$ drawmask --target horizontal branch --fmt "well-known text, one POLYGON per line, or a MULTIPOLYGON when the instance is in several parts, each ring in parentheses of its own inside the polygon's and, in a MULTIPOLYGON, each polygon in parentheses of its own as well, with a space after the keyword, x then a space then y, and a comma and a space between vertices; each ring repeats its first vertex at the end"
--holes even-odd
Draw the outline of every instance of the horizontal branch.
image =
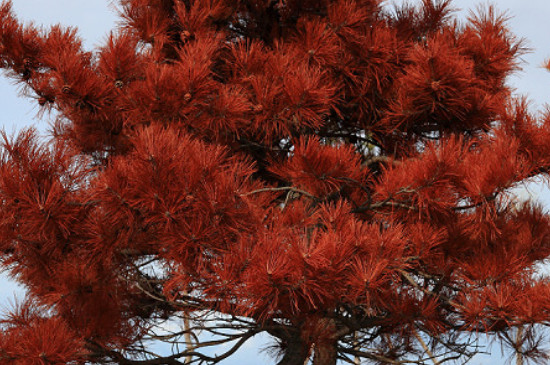
POLYGON ((273 187, 271 188, 262 188, 245 193, 240 194, 240 196, 247 196, 264 192, 272 192, 289 191, 297 193, 308 197, 309 198, 314 199, 318 199, 315 196, 303 190, 293 187, 273 187))

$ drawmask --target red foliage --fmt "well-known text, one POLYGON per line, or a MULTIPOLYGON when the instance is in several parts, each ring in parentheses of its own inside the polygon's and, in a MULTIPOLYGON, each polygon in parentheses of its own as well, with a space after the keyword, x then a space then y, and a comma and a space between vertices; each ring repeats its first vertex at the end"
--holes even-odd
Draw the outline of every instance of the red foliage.
POLYGON ((68 327, 67 323, 61 317, 47 317, 44 309, 37 306, 29 299, 25 302, 20 304, 15 312, 9 313, 0 324, 2 331, 0 338, 0 355, 4 364, 17 365, 59 365, 84 361, 86 353, 83 338, 68 327))
POLYGON ((1 322, 0 361, 9 364, 133 364, 182 363, 188 355, 196 362, 221 362, 256 333, 267 332, 276 339, 283 364, 302 364, 311 356, 316 365, 335 364, 337 358, 357 357, 380 363, 460 356, 466 359, 476 350, 461 333, 494 333, 517 352, 536 358, 541 354, 536 335, 539 324, 548 324, 550 285, 536 267, 550 255, 550 217, 535 204, 513 202, 511 189, 536 176, 547 179, 550 166, 550 111, 534 117, 524 99, 513 99, 505 80, 517 67, 523 48, 507 27, 506 18, 490 8, 460 23, 453 21, 450 1, 424 0, 392 10, 375 0, 287 1, 218 0, 118 0, 122 24, 95 53, 85 51, 74 29, 55 26, 48 30, 19 24, 8 1, 0 6, 0 65, 44 108, 59 112, 51 143, 41 143, 31 129, 13 138, 3 135, 0 169, 0 250, 2 266, 28 290, 29 299, 1 322), (152 341, 185 342, 188 347, 167 355, 145 352, 152 341), (214 357, 202 348, 230 343, 227 352, 214 357), (179 317, 185 318, 181 330, 169 333, 163 326, 175 326, 179 317), (214 337, 189 341, 199 329, 214 337), (519 328, 524 332, 513 341, 510 334, 519 328))

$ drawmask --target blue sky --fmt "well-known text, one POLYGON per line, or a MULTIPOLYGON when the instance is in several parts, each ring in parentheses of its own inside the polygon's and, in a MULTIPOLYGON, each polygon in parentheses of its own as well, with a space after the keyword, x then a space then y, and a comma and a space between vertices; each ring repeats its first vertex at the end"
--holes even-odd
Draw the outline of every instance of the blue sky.
MULTIPOLYGON (((523 70, 510 79, 510 83, 516 88, 517 93, 528 95, 532 101, 535 109, 541 110, 549 100, 550 73, 541 67, 546 58, 550 58, 550 42, 547 37, 550 32, 550 23, 548 19, 550 12, 550 0, 500 0, 494 2, 499 9, 506 10, 512 17, 510 21, 511 27, 515 34, 528 40, 527 44, 533 51, 524 56, 523 70)), ((60 23, 65 25, 78 26, 86 48, 90 49, 102 43, 108 33, 115 25, 117 19, 109 0, 13 0, 14 8, 20 19, 46 25, 60 23)), ((35 117, 38 110, 35 104, 24 98, 17 96, 18 88, 5 78, 0 78, 0 123, 7 132, 11 133, 28 126, 34 125, 44 132, 47 127, 47 120, 39 121, 35 117)), ((223 364, 245 364, 269 363, 267 355, 258 354, 255 350, 262 341, 258 340, 246 345, 239 356, 223 364)), ((542 183, 536 182, 517 190, 520 197, 531 197, 540 201, 550 211, 550 192, 542 183)), ((0 275, 0 306, 6 306, 8 299, 22 292, 4 275, 0 275)), ((489 356, 479 356, 469 364, 475 365, 501 363, 499 346, 494 346, 493 351, 497 355, 489 356)), ((454 7, 463 9, 458 14, 463 17, 478 4, 487 4, 487 2, 467 0, 454 0, 454 7)))

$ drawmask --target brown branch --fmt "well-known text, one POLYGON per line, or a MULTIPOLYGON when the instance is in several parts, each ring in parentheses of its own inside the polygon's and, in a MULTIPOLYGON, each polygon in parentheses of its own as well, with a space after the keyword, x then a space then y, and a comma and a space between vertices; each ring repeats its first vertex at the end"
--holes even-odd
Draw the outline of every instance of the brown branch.
POLYGON ((394 159, 388 156, 381 155, 379 156, 373 156, 369 158, 362 163, 362 166, 368 166, 379 163, 390 163, 395 166, 399 166, 402 162, 394 159))
POLYGON ((414 329, 413 332, 414 335, 421 345, 424 350, 432 361, 434 365, 440 365, 440 364, 436 357, 429 348, 420 335, 416 329, 414 329))
POLYGON ((89 345, 94 352, 94 356, 108 356, 116 363, 122 365, 183 365, 198 362, 202 362, 206 361, 212 363, 217 363, 227 358, 236 352, 244 343, 257 334, 264 330, 260 328, 256 328, 234 337, 218 341, 209 341, 213 345, 234 341, 238 338, 237 342, 226 351, 219 355, 209 356, 200 352, 187 350, 176 353, 169 356, 162 356, 152 359, 140 360, 127 358, 122 353, 102 347, 102 346, 92 341, 88 341, 89 345), (185 357, 187 359, 183 362, 178 360, 185 357), (188 358, 197 358, 188 362, 188 358))
POLYGON ((521 345, 523 334, 523 329, 522 327, 518 327, 515 344, 516 356, 516 365, 524 365, 523 356, 523 355, 520 350, 521 349, 521 345))
POLYGON ((365 358, 377 361, 381 363, 400 365, 408 363, 412 363, 409 361, 401 361, 393 359, 390 358, 385 356, 373 353, 358 350, 354 349, 343 349, 342 352, 348 353, 348 354, 363 358, 365 358))
MULTIPOLYGON (((187 351, 191 352, 194 348, 192 341, 192 338, 190 328, 190 323, 189 318, 186 314, 183 320, 184 320, 184 334, 186 347, 187 351)), ((185 360, 184 364, 190 364, 192 360, 192 356, 188 355, 185 360)), ((183 294, 186 295, 188 294, 187 291, 184 291, 183 294)))
POLYGON ((409 186, 400 188, 397 192, 391 194, 385 199, 381 201, 374 203, 368 202, 352 210, 352 213, 359 213, 387 206, 390 207, 400 208, 410 210, 417 210, 418 208, 411 205, 408 205, 401 201, 395 201, 393 200, 395 196, 403 194, 417 193, 417 189, 411 189, 409 186))
POLYGON ((203 361, 208 361, 213 363, 217 363, 225 359, 230 356, 238 350, 246 341, 260 332, 262 330, 253 329, 242 335, 240 339, 228 350, 224 353, 220 355, 212 356, 208 356, 198 352, 193 351, 189 352, 186 351, 181 354, 188 356, 196 357, 203 361))
POLYGON ((263 188, 240 194, 240 196, 247 196, 259 193, 266 192, 270 192, 289 191, 294 192, 305 196, 312 199, 318 199, 315 196, 303 190, 293 187, 275 187, 271 188, 263 188))
POLYGON ((477 208, 487 203, 495 200, 498 194, 499 193, 493 193, 492 195, 483 197, 482 201, 476 203, 463 206, 458 206, 453 208, 454 211, 460 211, 477 208))
POLYGON ((449 298, 439 293, 435 293, 427 289, 422 287, 405 271, 401 269, 397 269, 397 270, 406 280, 408 282, 417 289, 421 291, 425 294, 430 296, 434 296, 444 301, 454 307, 458 309, 465 309, 465 308, 456 302, 449 298))
POLYGON ((369 210, 373 210, 384 207, 388 207, 397 208, 415 211, 418 208, 401 202, 393 201, 389 198, 385 200, 367 205, 363 205, 353 209, 351 213, 360 213, 365 212, 369 210))

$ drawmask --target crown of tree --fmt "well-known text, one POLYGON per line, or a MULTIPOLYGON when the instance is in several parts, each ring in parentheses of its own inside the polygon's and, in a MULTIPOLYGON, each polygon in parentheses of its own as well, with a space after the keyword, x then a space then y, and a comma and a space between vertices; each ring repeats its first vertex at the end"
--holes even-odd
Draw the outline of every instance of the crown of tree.
POLYGON ((518 58, 526 49, 507 27, 506 18, 491 8, 480 10, 461 23, 453 19, 450 1, 424 1, 392 9, 374 0, 118 0, 121 23, 99 50, 84 51, 75 29, 56 26, 46 29, 19 23, 7 1, 0 6, 0 65, 44 111, 54 111, 50 142, 41 142, 36 132, 28 128, 15 137, 3 136, 0 164, 0 255, 2 268, 27 289, 28 296, 0 321, 0 361, 5 364, 208 364, 223 361, 258 333, 270 334, 279 365, 334 365, 338 361, 398 364, 466 360, 477 352, 475 337, 482 332, 495 336, 523 358, 544 359, 539 334, 550 318, 550 284, 535 268, 550 255, 550 217, 533 203, 513 204, 510 189, 535 175, 547 179, 550 162, 550 113, 531 115, 524 99, 513 98, 506 78, 518 68, 518 58), (169 352, 154 353, 160 342, 171 345, 169 352))

